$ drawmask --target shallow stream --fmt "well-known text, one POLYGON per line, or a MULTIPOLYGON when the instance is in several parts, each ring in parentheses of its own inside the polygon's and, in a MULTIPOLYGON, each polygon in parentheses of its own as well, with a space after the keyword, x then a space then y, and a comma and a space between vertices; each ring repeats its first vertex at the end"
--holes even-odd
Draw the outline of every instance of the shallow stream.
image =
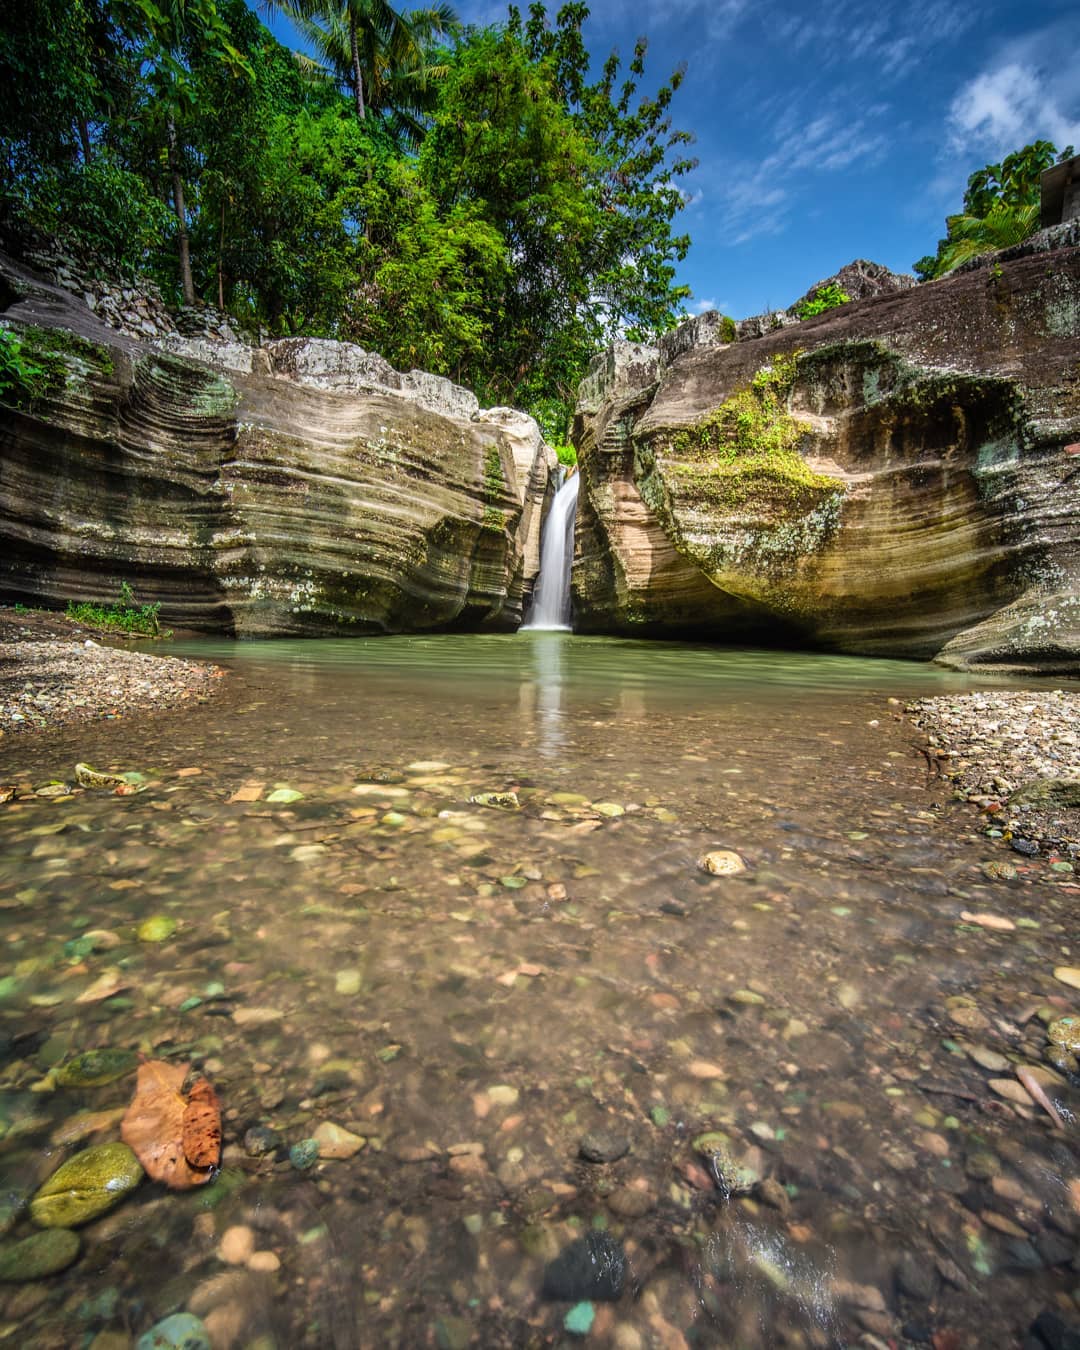
POLYGON ((165 1315, 188 1309, 211 1329, 214 1350, 313 1347, 590 1345, 641 1348, 881 1345, 1014 1346, 1045 1309, 1076 1321, 1080 1286, 1080 1136, 1077 1082, 1046 1080, 1066 1126, 997 1087, 1022 1063, 1043 1064, 1047 1022, 1080 1006, 1053 968, 1078 965, 1080 896, 1074 875, 1011 854, 931 769, 899 707, 904 698, 970 688, 973 681, 917 665, 540 634, 170 646, 229 666, 226 692, 196 712, 5 741, 3 781, 71 780, 75 761, 146 774, 147 790, 122 798, 100 790, 0 807, 0 1218, 13 1242, 32 1230, 18 1206, 73 1149, 119 1137, 115 1114, 76 1144, 57 1143, 78 1113, 123 1107, 134 1081, 50 1090, 49 1070, 88 1049, 124 1048, 198 1065, 214 1081, 225 1110, 225 1167, 212 1186, 177 1194, 145 1181, 120 1207, 84 1228, 80 1259, 51 1279, 0 1286, 0 1329, 18 1346, 85 1346, 105 1332, 136 1338, 165 1315), (367 1142, 352 1156, 298 1169, 288 1151, 328 1120, 367 1142), (714 850, 736 851, 746 871, 707 876, 696 860, 714 850), (177 921, 166 941, 139 941, 136 927, 152 915, 177 921), (964 911, 1008 916, 1017 927, 999 932, 960 919, 964 911), (1008 859, 1016 879, 989 879, 984 866, 1008 859), (112 970, 110 996, 76 1001, 112 970), (520 810, 469 800, 514 792, 520 810))

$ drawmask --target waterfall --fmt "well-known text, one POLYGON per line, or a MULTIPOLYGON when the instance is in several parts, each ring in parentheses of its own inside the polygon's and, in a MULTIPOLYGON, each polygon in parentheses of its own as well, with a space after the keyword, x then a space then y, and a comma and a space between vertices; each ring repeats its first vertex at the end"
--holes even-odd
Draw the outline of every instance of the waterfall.
POLYGON ((574 547, 574 530, 580 475, 574 473, 566 479, 556 494, 543 529, 540 568, 524 630, 569 630, 571 625, 570 578, 574 547))

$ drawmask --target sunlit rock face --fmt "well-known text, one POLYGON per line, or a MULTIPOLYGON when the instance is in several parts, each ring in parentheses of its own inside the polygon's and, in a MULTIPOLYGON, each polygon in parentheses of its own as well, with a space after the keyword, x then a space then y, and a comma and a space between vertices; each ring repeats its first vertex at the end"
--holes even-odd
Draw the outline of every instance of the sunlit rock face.
POLYGON ((756 338, 724 344, 710 328, 702 343, 666 342, 663 351, 627 345, 598 359, 583 386, 575 424, 583 479, 574 588, 576 622, 586 630, 738 640, 801 640, 848 652, 926 658, 940 653, 950 664, 1080 674, 1080 249, 1073 247, 983 267, 933 284, 876 296, 756 338), (767 392, 774 402, 763 423, 758 411, 767 392))
POLYGON ((275 342, 260 348, 171 334, 147 345, 103 325, 75 299, 14 264, 0 261, 0 318, 19 334, 28 352, 47 354, 56 373, 44 394, 0 414, 0 600, 62 607, 69 600, 112 600, 126 579, 142 603, 161 602, 163 620, 174 625, 247 636, 412 631, 453 626, 511 628, 520 622, 523 590, 537 568, 540 508, 554 456, 530 419, 503 409, 481 414, 471 393, 422 372, 400 373, 358 347, 319 340, 275 342))

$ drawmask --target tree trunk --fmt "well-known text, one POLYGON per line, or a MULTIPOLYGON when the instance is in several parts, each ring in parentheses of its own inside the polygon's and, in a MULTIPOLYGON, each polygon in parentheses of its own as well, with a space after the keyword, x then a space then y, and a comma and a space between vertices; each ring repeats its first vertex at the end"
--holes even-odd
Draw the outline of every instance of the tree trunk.
POLYGON ((357 116, 361 122, 366 118, 366 111, 364 99, 363 78, 359 56, 358 39, 356 24, 350 8, 350 41, 355 101, 357 116))
POLYGON ((172 180, 174 207, 178 222, 178 247, 182 287, 185 305, 194 306, 195 299, 190 259, 190 252, 183 187, 177 154, 177 141, 175 123, 171 117, 167 121, 168 143, 168 157, 172 180))
POLYGON ((77 128, 80 141, 83 159, 85 165, 89 165, 92 157, 92 149, 89 134, 88 125, 86 119, 80 115, 76 119, 77 128))
POLYGON ((225 204, 223 200, 221 208, 221 219, 219 243, 219 251, 217 272, 218 288, 218 309, 224 312, 223 264, 223 252, 225 232, 225 204))

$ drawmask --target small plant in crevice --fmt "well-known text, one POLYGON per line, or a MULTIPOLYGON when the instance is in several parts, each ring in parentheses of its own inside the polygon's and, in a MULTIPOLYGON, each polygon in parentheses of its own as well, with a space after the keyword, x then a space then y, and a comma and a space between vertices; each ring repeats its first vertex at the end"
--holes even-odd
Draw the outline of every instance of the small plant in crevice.
POLYGON ((818 288, 812 295, 795 306, 793 312, 800 321, 808 319, 850 302, 852 297, 833 282, 818 288))
POLYGON ((553 446, 559 464, 567 468, 576 467, 578 462, 577 453, 576 449, 572 445, 566 444, 557 444, 553 446))
POLYGON ((35 401, 62 384, 67 372, 62 358, 51 352, 35 352, 11 329, 0 329, 0 402, 13 407, 32 407, 35 401))
POLYGON ((69 619, 82 625, 105 632, 131 636, 164 637, 172 636, 170 631, 161 629, 159 619, 160 603, 139 604, 129 584, 124 580, 121 584, 119 598, 108 605, 70 601, 66 612, 69 619))

